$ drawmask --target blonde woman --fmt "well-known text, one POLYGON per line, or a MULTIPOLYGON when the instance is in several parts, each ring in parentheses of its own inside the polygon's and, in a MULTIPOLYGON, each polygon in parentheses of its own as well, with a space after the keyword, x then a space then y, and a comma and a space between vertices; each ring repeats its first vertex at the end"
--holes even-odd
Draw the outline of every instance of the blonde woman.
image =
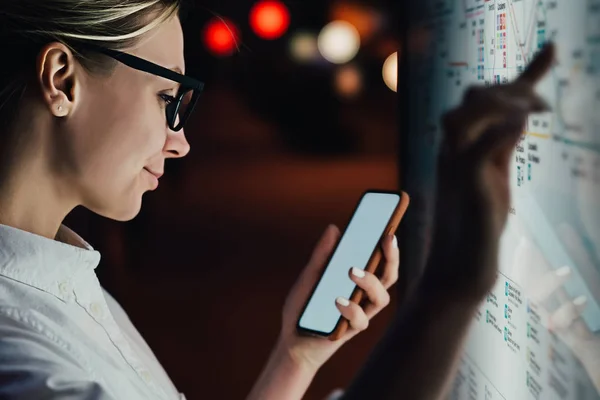
MULTIPOLYGON (((0 399, 183 399, 123 310, 100 285, 94 272, 101 256, 61 222, 78 204, 114 220, 131 220, 140 211, 142 194, 157 187, 166 159, 184 157, 190 150, 182 129, 202 89, 202 83, 185 75, 179 0, 0 0, 0 37, 5 58, 0 69, 0 331, 0 399)), ((344 395, 343 399, 443 399, 470 321, 478 306, 495 281, 497 270, 497 245, 509 210, 508 169, 510 156, 529 113, 547 109, 532 88, 553 62, 553 47, 547 47, 515 84, 469 91, 460 107, 446 116, 444 127, 447 134, 440 158, 434 235, 427 267, 408 304, 399 313, 365 369, 344 395)), ((385 263, 381 280, 370 274, 349 276, 366 291, 369 302, 363 308, 343 298, 337 305, 352 327, 338 342, 298 336, 294 328, 297 317, 340 233, 333 225, 326 231, 284 305, 281 332, 269 360, 248 398, 255 400, 300 400, 318 369, 347 341, 368 326, 369 320, 390 302, 387 290, 397 279, 399 256, 394 236, 383 240, 385 263)))
MULTIPOLYGON (((135 400, 183 398, 121 307, 101 286, 94 272, 101 256, 76 234, 61 224, 66 215, 79 204, 111 220, 132 220, 140 210, 143 193, 156 189, 167 158, 182 158, 191 150, 182 129, 204 87, 200 81, 184 75, 183 38, 179 17, 180 0, 4 0, 0 2, 0 37, 5 58, 0 69, 0 393, 0 399, 112 399, 135 400)), ((368 320, 389 303, 387 288, 397 280, 398 254, 394 237, 387 238, 383 246, 387 260, 382 281, 371 275, 351 277, 365 289, 371 302, 364 307, 342 300, 338 306, 353 328, 338 342, 296 336, 294 327, 298 314, 340 232, 331 226, 322 238, 304 272, 290 294, 284 307, 281 333, 269 361, 249 397, 253 399, 293 400, 301 398, 320 366, 346 341, 368 326, 368 320)))

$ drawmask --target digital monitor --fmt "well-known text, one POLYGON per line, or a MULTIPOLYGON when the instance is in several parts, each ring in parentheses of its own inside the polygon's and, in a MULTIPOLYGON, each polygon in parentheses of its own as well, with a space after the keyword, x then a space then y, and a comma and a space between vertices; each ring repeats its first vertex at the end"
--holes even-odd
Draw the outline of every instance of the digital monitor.
POLYGON ((402 188, 411 195, 412 201, 403 224, 403 266, 414 270, 424 265, 431 228, 436 155, 442 136, 440 121, 442 114, 459 103, 469 85, 494 85, 512 81, 548 40, 557 45, 557 63, 535 89, 552 107, 552 111, 531 116, 516 148, 510 166, 511 206, 506 228, 501 240, 497 284, 481 304, 472 324, 450 398, 487 400, 556 399, 583 400, 600 399, 600 0, 405 0, 403 19, 408 22, 398 89, 402 106, 402 188))

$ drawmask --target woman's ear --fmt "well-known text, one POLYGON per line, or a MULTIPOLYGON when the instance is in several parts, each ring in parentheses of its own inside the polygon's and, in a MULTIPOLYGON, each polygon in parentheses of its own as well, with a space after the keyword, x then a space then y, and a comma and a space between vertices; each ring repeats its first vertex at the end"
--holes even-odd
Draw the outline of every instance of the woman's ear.
POLYGON ((65 44, 58 42, 53 42, 44 46, 38 54, 36 65, 36 74, 42 95, 44 101, 52 114, 58 117, 63 117, 69 114, 73 107, 75 99, 76 73, 76 60, 72 51, 65 44))

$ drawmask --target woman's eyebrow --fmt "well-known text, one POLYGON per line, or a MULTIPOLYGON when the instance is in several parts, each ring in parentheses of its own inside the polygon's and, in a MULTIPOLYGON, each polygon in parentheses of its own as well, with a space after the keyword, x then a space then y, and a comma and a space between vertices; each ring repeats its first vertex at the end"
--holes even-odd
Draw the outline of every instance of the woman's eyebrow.
POLYGON ((182 75, 184 75, 184 74, 181 68, 177 66, 173 66, 175 67, 170 67, 169 69, 182 75))

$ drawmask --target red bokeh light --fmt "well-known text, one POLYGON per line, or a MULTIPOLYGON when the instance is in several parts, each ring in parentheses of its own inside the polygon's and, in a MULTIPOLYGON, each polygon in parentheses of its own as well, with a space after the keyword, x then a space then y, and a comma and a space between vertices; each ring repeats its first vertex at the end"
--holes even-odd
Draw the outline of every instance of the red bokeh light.
POLYGON ((261 38, 269 40, 276 39, 282 36, 288 29, 290 22, 290 15, 288 9, 282 2, 275 0, 260 0, 252 8, 250 12, 250 25, 254 32, 261 38))
POLYGON ((206 47, 213 55, 220 56, 227 56, 232 54, 238 48, 239 34, 239 30, 232 22, 226 19, 214 17, 207 24, 204 29, 203 37, 206 47))

